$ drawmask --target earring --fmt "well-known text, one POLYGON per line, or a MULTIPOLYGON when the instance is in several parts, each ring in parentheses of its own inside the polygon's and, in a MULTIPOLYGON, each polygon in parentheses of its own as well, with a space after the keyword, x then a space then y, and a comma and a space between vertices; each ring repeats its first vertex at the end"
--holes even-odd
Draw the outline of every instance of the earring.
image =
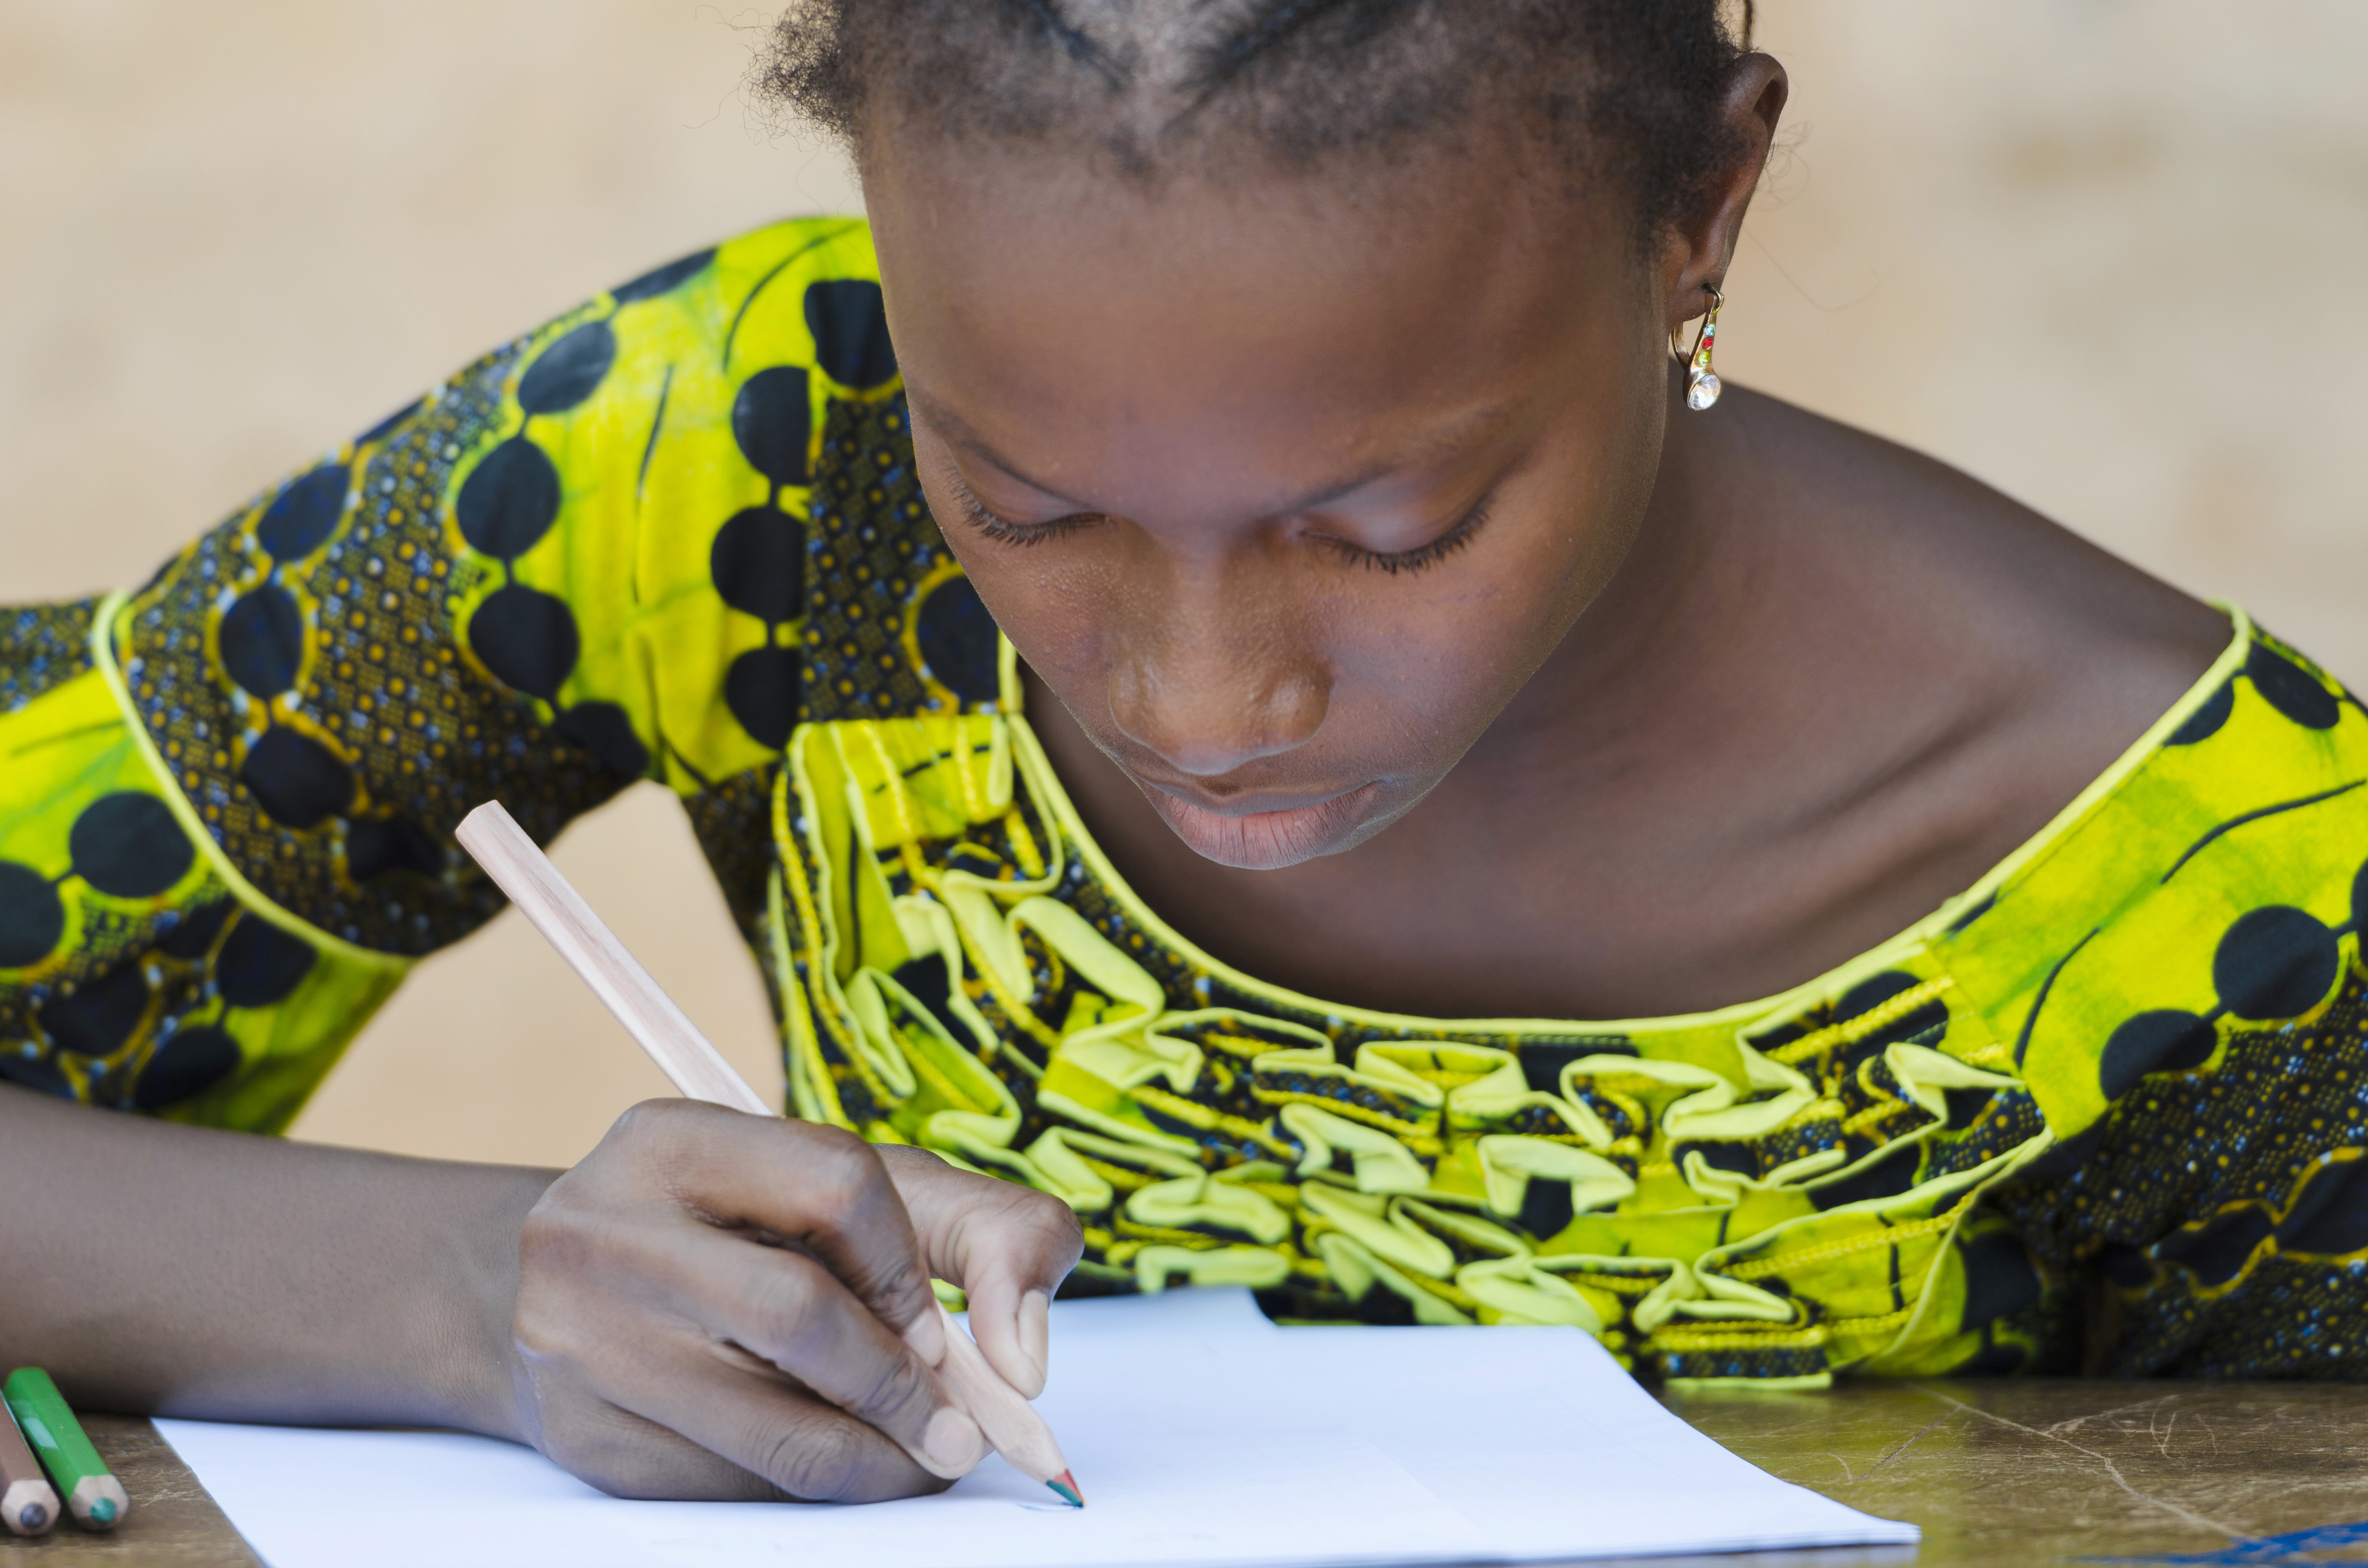
POLYGON ((1670 336, 1671 356, 1687 367, 1687 406, 1693 411, 1706 411, 1717 402, 1724 385, 1713 368, 1713 355, 1723 293, 1717 289, 1704 285, 1713 301, 1699 327, 1691 354, 1679 350, 1675 332, 1670 336))

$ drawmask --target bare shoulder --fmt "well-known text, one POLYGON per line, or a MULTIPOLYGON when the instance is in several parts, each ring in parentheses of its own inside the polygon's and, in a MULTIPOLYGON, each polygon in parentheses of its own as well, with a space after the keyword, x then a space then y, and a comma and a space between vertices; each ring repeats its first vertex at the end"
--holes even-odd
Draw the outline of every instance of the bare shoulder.
POLYGON ((1771 945, 1763 978, 1792 982, 1880 942, 1972 884, 2038 832, 2121 757, 2204 676, 2231 639, 2229 618, 1961 471, 1880 437, 1738 388, 1715 412, 1728 422, 1687 437, 1721 516, 1722 552, 1743 564, 1728 592, 1739 631, 1730 667, 1756 672, 1766 705, 1791 715, 1747 742, 1761 778, 1782 778, 1756 823, 1767 849, 1762 869, 1790 876, 1800 896, 1760 937, 1771 945))
POLYGON ((1884 668, 1921 686, 1924 698, 1977 706, 2014 729, 2058 722, 2092 733, 2100 744, 2119 734, 2104 763, 2136 738, 2204 673, 2230 639, 2228 617, 1964 472, 1907 448, 1768 397, 1743 392, 1713 460, 1732 466, 1729 481, 1755 491, 1763 525, 1848 612, 1851 642, 1870 680, 1884 668))

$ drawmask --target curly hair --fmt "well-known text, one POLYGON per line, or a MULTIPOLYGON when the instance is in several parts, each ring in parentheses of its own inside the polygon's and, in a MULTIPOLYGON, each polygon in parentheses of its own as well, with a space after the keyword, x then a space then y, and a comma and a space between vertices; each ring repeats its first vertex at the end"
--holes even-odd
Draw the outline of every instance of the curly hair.
POLYGON ((1509 132, 1623 186, 1647 235, 1689 214, 1740 151, 1718 102, 1730 69, 1750 44, 1750 0, 1731 19, 1722 0, 798 0, 779 21, 751 79, 760 100, 787 109, 848 142, 860 162, 883 131, 1059 144, 1097 156, 1130 177, 1148 181, 1247 157, 1289 172, 1359 159, 1383 165, 1466 147, 1474 136, 1509 132))

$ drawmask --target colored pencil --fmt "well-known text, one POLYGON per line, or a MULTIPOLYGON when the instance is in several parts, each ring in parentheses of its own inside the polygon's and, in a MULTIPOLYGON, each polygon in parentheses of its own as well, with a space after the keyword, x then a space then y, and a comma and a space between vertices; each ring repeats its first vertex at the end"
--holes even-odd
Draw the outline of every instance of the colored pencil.
POLYGON ((41 1369, 27 1367, 12 1371, 0 1390, 17 1425, 76 1520, 94 1529, 114 1528, 128 1510, 129 1499, 120 1481, 109 1473, 52 1381, 41 1369))
POLYGON ((18 1536, 37 1536, 52 1528, 59 1514, 58 1497, 4 1403, 0 1401, 0 1523, 18 1536))
MULTIPOLYGON (((488 801, 469 813, 455 833, 458 840, 632 1035, 682 1095, 759 1115, 777 1115, 684 1015, 497 801, 488 801)), ((990 1442, 1015 1469, 1045 1484, 1074 1506, 1083 1507, 1082 1495, 1052 1433, 1026 1400, 994 1370, 970 1335, 945 1316, 947 1350, 937 1370, 990 1442)))

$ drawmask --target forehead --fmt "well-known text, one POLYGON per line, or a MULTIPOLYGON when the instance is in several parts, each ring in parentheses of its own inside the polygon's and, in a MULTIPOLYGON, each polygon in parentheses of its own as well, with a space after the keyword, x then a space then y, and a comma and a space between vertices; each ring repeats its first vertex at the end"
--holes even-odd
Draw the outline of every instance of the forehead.
POLYGON ((986 445, 1077 479, 1118 466, 1175 479, 1218 453, 1281 472, 1310 461, 1354 466, 1552 378, 1605 316, 1633 304, 1634 258, 1625 210, 1555 190, 1542 196, 1520 159, 1471 155, 1408 166, 1389 179, 1334 187, 1314 179, 1172 180, 1152 187, 1030 160, 1025 151, 938 149, 929 157, 883 158, 866 168, 866 185, 900 362, 922 410, 941 409, 986 445))

